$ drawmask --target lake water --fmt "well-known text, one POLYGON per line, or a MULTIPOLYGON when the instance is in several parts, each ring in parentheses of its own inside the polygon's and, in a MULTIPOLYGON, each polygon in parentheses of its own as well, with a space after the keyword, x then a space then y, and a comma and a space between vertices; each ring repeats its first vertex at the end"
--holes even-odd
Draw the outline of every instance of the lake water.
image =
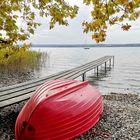
POLYGON ((67 70, 94 60, 98 58, 102 57, 106 55, 111 55, 115 56, 115 65, 113 69, 112 67, 112 70, 107 72, 105 75, 103 71, 101 71, 101 74, 97 80, 97 78, 95 73, 94 70, 87 73, 87 80, 89 80, 91 84, 97 87, 102 93, 103 94, 107 94, 111 92, 128 93, 140 93, 140 47, 96 47, 88 49, 80 48, 77 47, 73 48, 69 48, 45 47, 36 47, 32 49, 48 52, 48 57, 46 60, 46 64, 38 74, 37 72, 37 76, 40 77, 46 76, 60 71, 67 70))

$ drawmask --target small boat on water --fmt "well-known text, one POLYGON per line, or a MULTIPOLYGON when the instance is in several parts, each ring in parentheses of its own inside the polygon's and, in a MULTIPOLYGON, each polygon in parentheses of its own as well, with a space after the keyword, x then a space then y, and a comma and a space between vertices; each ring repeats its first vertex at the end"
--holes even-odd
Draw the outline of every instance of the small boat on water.
POLYGON ((45 83, 38 88, 25 105, 19 114, 16 122, 15 131, 15 136, 16 140, 68 140, 80 135, 88 130, 95 125, 98 121, 103 110, 102 100, 102 96, 96 88, 91 86, 88 82, 82 82, 74 80, 56 80, 50 81, 45 83))
POLYGON ((85 47, 84 49, 91 49, 89 47, 85 47))

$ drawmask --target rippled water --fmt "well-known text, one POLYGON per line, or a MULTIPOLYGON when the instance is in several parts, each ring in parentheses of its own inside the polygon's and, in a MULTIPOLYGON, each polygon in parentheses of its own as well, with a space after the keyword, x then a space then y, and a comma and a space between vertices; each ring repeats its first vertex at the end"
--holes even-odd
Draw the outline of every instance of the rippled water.
POLYGON ((98 80, 94 71, 94 70, 88 73, 87 74, 87 78, 90 82, 91 84, 96 86, 103 94, 106 94, 110 92, 132 93, 140 93, 140 47, 103 47, 101 48, 97 47, 88 49, 80 48, 49 48, 41 47, 39 48, 32 48, 36 50, 47 51, 48 55, 48 57, 46 60, 46 64, 38 74, 37 72, 37 76, 41 77, 49 75, 55 73, 59 71, 70 69, 72 68, 96 59, 106 55, 114 55, 115 57, 115 65, 113 69, 106 74, 105 74, 103 70, 102 70, 98 80))

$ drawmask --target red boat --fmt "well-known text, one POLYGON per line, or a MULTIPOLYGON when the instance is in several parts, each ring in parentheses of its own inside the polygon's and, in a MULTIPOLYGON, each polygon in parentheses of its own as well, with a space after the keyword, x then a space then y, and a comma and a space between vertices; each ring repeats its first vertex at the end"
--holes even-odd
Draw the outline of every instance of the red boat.
POLYGON ((21 111, 18 117, 16 122, 15 133, 16 140, 68 140, 80 135, 84 132, 88 130, 95 125, 98 121, 103 109, 102 102, 102 97, 98 90, 87 83, 89 82, 81 82, 74 80, 56 80, 50 81, 45 83, 38 88, 29 100, 25 105, 21 111))

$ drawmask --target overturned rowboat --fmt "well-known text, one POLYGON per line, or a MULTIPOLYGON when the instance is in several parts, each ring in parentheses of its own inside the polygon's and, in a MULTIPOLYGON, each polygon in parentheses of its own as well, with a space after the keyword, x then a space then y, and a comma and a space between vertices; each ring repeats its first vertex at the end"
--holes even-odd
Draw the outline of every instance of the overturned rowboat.
POLYGON ((16 122, 15 133, 16 140, 68 140, 77 136, 88 130, 95 125, 98 121, 103 109, 102 102, 102 97, 98 90, 90 85, 86 82, 81 82, 74 80, 56 80, 47 82, 40 86, 25 105, 21 111, 18 117, 16 122))

